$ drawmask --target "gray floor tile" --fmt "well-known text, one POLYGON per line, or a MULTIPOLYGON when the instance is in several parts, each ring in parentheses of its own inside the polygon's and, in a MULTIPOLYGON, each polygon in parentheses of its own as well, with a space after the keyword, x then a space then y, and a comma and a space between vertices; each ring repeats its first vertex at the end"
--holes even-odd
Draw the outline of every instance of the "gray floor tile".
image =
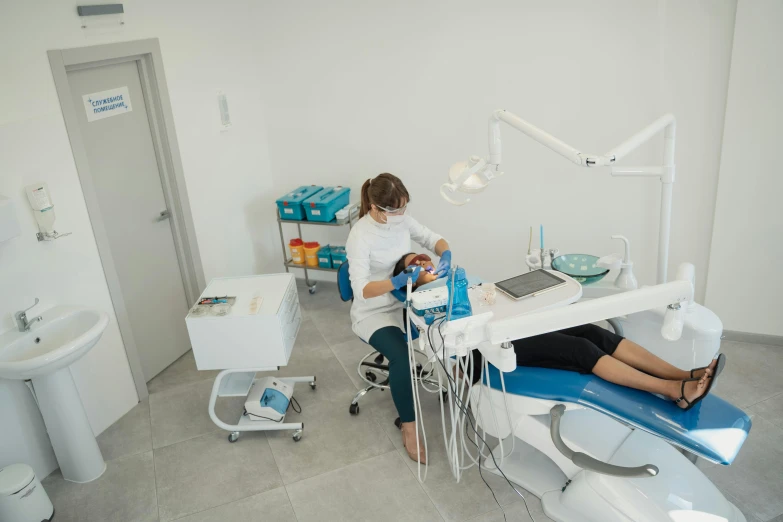
POLYGON ((396 452, 390 452, 343 468, 339 470, 314 477, 286 487, 297 518, 300 522, 317 521, 362 521, 370 520, 374 522, 393 521, 438 521, 442 520, 435 508, 396 452))
POLYGON ((330 346, 331 346, 357 338, 351 327, 350 310, 351 303, 338 302, 325 307, 311 310, 309 315, 330 346))
POLYGON ((716 384, 715 393, 721 397, 739 407, 747 407, 770 398, 783 392, 783 378, 780 377, 783 372, 783 347, 744 343, 724 341, 721 344, 721 351, 727 355, 728 359, 726 368, 716 384))
POLYGON ((308 354, 323 351, 329 351, 330 347, 312 320, 313 319, 303 319, 296 341, 295 345, 292 351, 292 356, 303 352, 308 354))
POLYGON ((770 522, 783 522, 783 514, 782 514, 769 521, 770 522))
MULTIPOLYGON (((153 449, 160 448, 172 444, 197 437, 204 434, 220 430, 212 421, 208 412, 209 399, 214 381, 206 380, 150 395, 149 399, 153 449)), ((216 404, 216 412, 223 421, 233 424, 237 421, 243 409, 244 398, 231 397, 233 398, 219 398, 216 404)))
POLYGON ((724 495, 727 500, 735 505, 743 514, 746 518, 746 522, 764 522, 754 515, 752 509, 744 504, 744 503, 735 497, 727 490, 719 487, 719 488, 724 495))
MULTIPOLYGON (((357 389, 365 388, 366 384, 359 376, 357 369, 360 360, 369 353, 374 351, 372 347, 362 341, 354 335, 353 339, 333 345, 332 350, 353 382, 357 389)), ((379 379, 383 379, 379 373, 378 375, 379 379)))
POLYGON ((106 461, 141 453, 151 451, 152 447, 149 400, 145 399, 133 408, 120 419, 98 436, 97 440, 103 456, 106 461))
POLYGON ((262 522, 266 521, 283 522, 296 522, 296 517, 289 501, 287 493, 283 487, 272 490, 195 514, 177 520, 177 522, 262 522))
POLYGON ((305 425, 304 436, 300 442, 293 442, 290 432, 270 432, 266 435, 285 484, 289 484, 352 464, 394 450, 393 446, 372 416, 366 415, 351 416, 348 411, 349 400, 337 400, 335 401, 313 401, 308 404, 302 404, 303 412, 299 414, 289 411, 285 421, 292 422, 302 421, 305 425))
POLYGON ((552 522, 552 520, 543 513, 531 510, 528 512, 522 502, 503 507, 503 511, 497 509, 470 519, 469 522, 552 522))
MULTIPOLYGON (((350 378, 331 350, 327 349, 294 349, 288 365, 280 368, 278 372, 259 373, 258 376, 271 375, 282 377, 291 376, 304 376, 315 375, 317 384, 316 399, 323 400, 330 400, 343 396, 348 392, 355 393, 356 389, 350 378)), ((294 397, 307 399, 307 395, 311 393, 310 388, 303 384, 297 384, 294 397)))
POLYGON ((282 482, 264 434, 254 433, 252 437, 245 437, 233 444, 228 442, 224 432, 217 432, 155 450, 155 469, 160 517, 163 522, 199 512, 280 487, 282 482))
POLYGON ((147 383, 148 391, 151 394, 162 392, 183 385, 201 381, 208 379, 213 379, 217 375, 218 371, 199 371, 196 366, 194 355, 192 350, 190 350, 147 383))
POLYGON ((704 472, 718 487, 727 492, 738 500, 738 507, 743 513, 752 515, 763 521, 768 520, 783 513, 783 480, 781 480, 781 469, 783 469, 783 430, 761 417, 755 416, 749 437, 733 464, 727 467, 717 466, 709 469, 704 472))
MULTIPOLYGON (((503 478, 485 471, 481 473, 492 489, 491 493, 475 468, 465 471, 460 482, 456 482, 447 461, 442 432, 440 403, 437 395, 421 392, 424 426, 428 444, 428 466, 427 477, 423 487, 445 520, 465 520, 498 508, 493 493, 503 506, 519 501, 519 497, 503 478)), ((403 446, 400 432, 393 422, 398 415, 388 392, 373 391, 365 397, 360 415, 373 415, 384 429, 413 474, 418 476, 418 466, 416 462, 409 459, 403 446)), ((541 505, 538 498, 517 486, 526 497, 530 508, 541 511, 541 505)))
POLYGON ((57 522, 96 522, 117 521, 152 522, 158 520, 155 484, 155 476, 152 451, 107 462, 107 470, 98 480, 85 484, 81 484, 65 481, 59 471, 55 471, 43 481, 43 485, 55 507, 57 522))
POLYGON ((337 304, 342 304, 337 287, 336 282, 331 282, 321 281, 317 282, 317 290, 315 294, 310 294, 303 278, 297 280, 297 288, 299 296, 300 307, 308 312, 314 310, 319 310, 337 304))
POLYGON ((749 411, 762 417, 766 420, 774 424, 780 428, 783 428, 783 392, 769 399, 755 404, 747 409, 749 411))

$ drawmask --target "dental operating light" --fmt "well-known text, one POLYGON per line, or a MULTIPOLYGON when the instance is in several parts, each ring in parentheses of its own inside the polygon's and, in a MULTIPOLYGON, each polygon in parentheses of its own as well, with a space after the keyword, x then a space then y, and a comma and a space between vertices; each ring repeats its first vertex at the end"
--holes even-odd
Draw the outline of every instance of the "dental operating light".
POLYGON ((667 275, 668 253, 671 218, 672 187, 674 180, 674 146, 676 121, 673 115, 665 114, 604 155, 588 154, 582 152, 510 112, 501 109, 494 112, 489 119, 489 157, 471 156, 468 160, 453 164, 449 170, 448 181, 441 186, 440 193, 445 200, 454 205, 461 206, 470 202, 470 195, 482 192, 493 179, 504 174, 500 169, 501 153, 500 123, 504 122, 577 165, 585 167, 610 166, 611 176, 644 177, 658 177, 662 185, 658 251, 657 284, 666 283, 667 275), (649 140, 664 130, 664 158, 661 166, 615 167, 616 162, 649 140))

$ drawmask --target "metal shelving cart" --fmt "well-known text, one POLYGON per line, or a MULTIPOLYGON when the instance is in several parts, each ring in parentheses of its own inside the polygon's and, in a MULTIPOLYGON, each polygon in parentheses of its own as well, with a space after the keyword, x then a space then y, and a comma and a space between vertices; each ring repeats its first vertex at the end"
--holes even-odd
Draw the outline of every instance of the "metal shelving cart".
POLYGON ((338 269, 334 268, 309 267, 304 264, 297 264, 293 263, 286 246, 286 242, 283 232, 283 224, 296 224, 299 238, 302 238, 302 234, 301 225, 309 225, 335 227, 339 227, 348 226, 349 231, 358 219, 358 204, 353 204, 347 221, 342 223, 334 221, 330 222, 321 222, 301 220, 289 220, 281 218, 279 210, 276 210, 277 219, 281 241, 281 245, 286 273, 291 268, 299 268, 304 270, 305 277, 305 281, 309 289, 309 294, 314 294, 317 290, 317 283, 309 280, 308 270, 331 272, 337 273, 338 269))

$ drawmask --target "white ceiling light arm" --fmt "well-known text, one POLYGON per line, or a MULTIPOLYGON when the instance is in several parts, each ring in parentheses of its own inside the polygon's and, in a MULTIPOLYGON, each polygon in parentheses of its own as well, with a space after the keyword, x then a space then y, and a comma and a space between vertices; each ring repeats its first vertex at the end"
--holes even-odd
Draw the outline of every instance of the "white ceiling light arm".
POLYGON ((470 201, 469 197, 457 197, 457 193, 471 194, 481 192, 494 178, 503 174, 499 169, 502 159, 502 148, 500 132, 500 122, 504 122, 577 165, 585 167, 610 166, 612 176, 635 176, 658 177, 662 183, 661 207, 659 233, 657 283, 664 283, 667 278, 668 251, 671 217, 672 185, 674 181, 674 150, 676 121, 672 113, 662 116, 604 155, 585 154, 532 124, 505 110, 497 110, 489 117, 489 155, 487 160, 473 155, 467 161, 454 164, 450 169, 448 182, 443 184, 440 189, 442 197, 454 205, 464 205, 470 201), (664 160, 662 166, 624 167, 613 166, 616 162, 655 136, 664 130, 664 160))
POLYGON ((490 154, 487 163, 498 166, 501 162, 501 151, 500 122, 502 121, 515 128, 534 140, 564 157, 577 165, 588 167, 611 164, 614 160, 609 156, 604 156, 583 154, 573 147, 567 144, 543 130, 522 119, 514 114, 504 110, 496 110, 489 119, 489 144, 490 154))
POLYGON ((453 164, 449 173, 449 181, 441 186, 441 194, 443 198, 455 205, 461 206, 470 201, 469 197, 458 198, 455 193, 460 192, 469 194, 481 192, 492 179, 503 174, 499 169, 502 154, 500 122, 504 122, 518 130, 532 139, 559 154, 579 166, 589 167, 609 165, 613 163, 614 159, 608 156, 592 155, 582 153, 578 150, 514 114, 502 109, 494 112, 489 119, 489 157, 485 159, 473 155, 467 161, 453 164))

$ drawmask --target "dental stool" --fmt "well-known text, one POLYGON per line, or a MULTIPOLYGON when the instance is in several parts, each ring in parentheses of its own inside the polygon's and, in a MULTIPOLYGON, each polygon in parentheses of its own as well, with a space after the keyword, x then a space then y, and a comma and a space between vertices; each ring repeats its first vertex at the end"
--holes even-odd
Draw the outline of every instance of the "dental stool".
MULTIPOLYGON (((371 390, 377 389, 384 390, 389 389, 389 371, 388 364, 384 364, 385 358, 380 352, 373 350, 361 359, 357 369, 359 377, 368 385, 356 394, 351 403, 349 409, 350 414, 357 415, 360 410, 358 401, 371 390), (379 373, 382 378, 379 382, 379 373)), ((354 297, 349 275, 349 263, 346 261, 341 264, 337 276, 338 289, 341 299, 345 302, 352 301, 354 297)), ((414 340, 419 337, 418 330, 413 327, 411 336, 414 340)), ((421 376, 422 368, 421 364, 417 364, 417 373, 421 376)), ((399 428, 400 422, 399 416, 395 421, 395 425, 399 428)))

